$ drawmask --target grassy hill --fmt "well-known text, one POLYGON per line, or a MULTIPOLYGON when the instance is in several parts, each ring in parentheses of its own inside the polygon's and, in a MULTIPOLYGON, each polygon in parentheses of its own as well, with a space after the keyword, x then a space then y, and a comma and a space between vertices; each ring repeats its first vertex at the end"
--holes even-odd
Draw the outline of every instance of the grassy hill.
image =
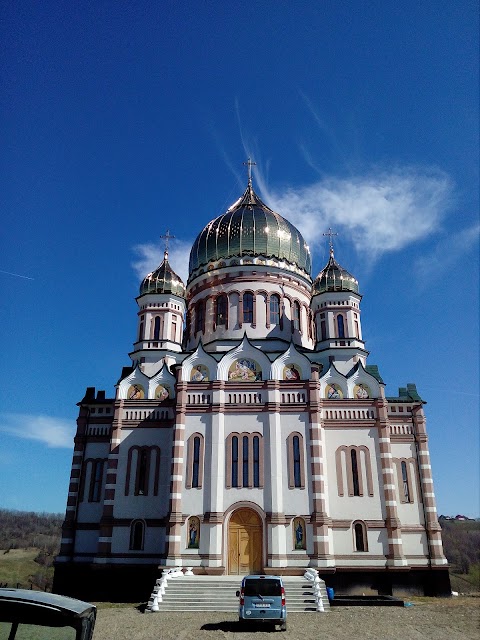
POLYGON ((20 512, 0 509, 0 585, 31 587, 38 589, 51 589, 53 577, 53 560, 59 549, 63 517, 58 514, 41 514, 29 512, 20 512))

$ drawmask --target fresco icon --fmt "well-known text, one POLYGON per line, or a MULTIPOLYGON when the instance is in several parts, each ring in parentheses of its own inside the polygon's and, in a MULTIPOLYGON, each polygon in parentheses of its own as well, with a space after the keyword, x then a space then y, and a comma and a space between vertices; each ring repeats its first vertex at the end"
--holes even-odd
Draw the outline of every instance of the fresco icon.
POLYGON ((145 392, 143 386, 138 384, 134 384, 129 387, 127 394, 127 399, 131 400, 144 399, 145 397, 145 392))
POLYGON ((169 388, 167 386, 163 385, 158 385, 155 391, 155 399, 160 401, 161 402, 169 398, 170 394, 169 388))
POLYGON ((298 366, 294 364, 289 364, 284 367, 283 372, 283 380, 289 380, 291 381, 300 380, 300 371, 298 366))
POLYGON ((188 539, 187 548, 197 549, 199 548, 200 534, 200 522, 198 517, 193 516, 188 519, 188 539))
POLYGON ((245 358, 241 358, 233 362, 228 373, 228 380, 236 382, 252 382, 262 379, 262 372, 260 366, 253 360, 245 358))
POLYGON ((306 549, 306 535, 305 522, 303 518, 298 517, 293 520, 294 550, 302 550, 306 549))
POLYGON ((190 380, 194 382, 204 382, 209 381, 209 370, 205 365, 199 364, 192 367, 191 371, 190 380))
POLYGON ((366 399, 372 396, 369 387, 362 383, 360 383, 354 386, 354 397, 358 399, 366 399))
POLYGON ((327 384, 325 392, 325 397, 328 399, 339 399, 343 398, 343 393, 339 385, 335 383, 331 383, 333 384, 327 384))

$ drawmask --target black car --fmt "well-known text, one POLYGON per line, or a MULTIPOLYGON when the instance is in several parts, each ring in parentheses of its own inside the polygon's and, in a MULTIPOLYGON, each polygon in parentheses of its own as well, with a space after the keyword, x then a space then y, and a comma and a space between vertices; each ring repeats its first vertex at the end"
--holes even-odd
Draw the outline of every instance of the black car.
POLYGON ((89 603, 56 594, 19 589, 0 588, 0 638, 7 640, 36 638, 34 640, 91 640, 96 620, 96 607, 89 603))

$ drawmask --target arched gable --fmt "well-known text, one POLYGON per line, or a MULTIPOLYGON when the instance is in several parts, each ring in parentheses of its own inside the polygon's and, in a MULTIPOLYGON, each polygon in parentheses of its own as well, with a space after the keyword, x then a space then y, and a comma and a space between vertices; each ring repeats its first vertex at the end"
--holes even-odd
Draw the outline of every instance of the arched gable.
MULTIPOLYGON (((227 353, 218 364, 218 379, 226 381, 230 380, 237 381, 237 378, 231 376, 231 369, 236 363, 240 363, 245 361, 249 362, 256 363, 258 371, 256 379, 267 380, 271 378, 271 365, 270 361, 262 351, 253 346, 245 336, 242 341, 238 346, 227 353)), ((249 380, 252 380, 254 376, 249 374, 249 380)))
POLYGON ((307 380, 310 379, 311 371, 311 364, 308 358, 302 354, 298 352, 294 344, 292 343, 287 350, 276 359, 271 366, 271 375, 272 379, 280 380, 297 379, 307 380), (291 378, 287 375, 285 377, 285 369, 291 368, 293 365, 294 369, 291 378), (296 372, 300 374, 298 379, 296 372))
POLYGON ((217 379, 217 362, 212 356, 205 352, 201 343, 200 343, 194 353, 185 359, 182 364, 182 379, 185 381, 200 382, 205 381, 209 381, 217 379))
POLYGON ((356 364, 356 365, 348 378, 348 397, 358 399, 377 398, 381 395, 379 381, 366 371, 361 361, 356 364))
POLYGON ((117 394, 118 399, 123 399, 125 400, 130 399, 134 400, 146 398, 148 397, 149 382, 149 378, 142 372, 138 366, 125 378, 119 382, 117 394), (132 388, 137 388, 138 392, 133 398, 132 394, 132 388))
POLYGON ((349 397, 348 394, 348 382, 345 376, 340 373, 336 368, 334 363, 331 363, 327 371, 320 377, 321 391, 321 398, 332 398, 336 399, 349 397), (331 389, 338 389, 340 393, 338 395, 331 395, 331 389))

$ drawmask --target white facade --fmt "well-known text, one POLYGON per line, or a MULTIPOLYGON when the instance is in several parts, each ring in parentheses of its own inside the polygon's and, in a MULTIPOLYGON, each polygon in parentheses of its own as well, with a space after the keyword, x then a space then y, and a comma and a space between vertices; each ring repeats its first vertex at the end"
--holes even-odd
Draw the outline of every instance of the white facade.
POLYGON ((446 569, 436 511, 422 402, 413 384, 401 389, 397 398, 386 398, 378 368, 368 364, 360 318, 360 297, 356 280, 335 261, 332 248, 329 262, 312 283, 308 250, 297 230, 260 201, 249 184, 245 193, 223 216, 206 226, 192 249, 190 276, 186 288, 170 267, 167 253, 161 267, 144 279, 138 299, 138 326, 130 368, 124 369, 113 399, 90 388, 81 402, 61 556, 57 558, 56 585, 65 585, 67 572, 77 571, 80 582, 96 571, 96 577, 156 571, 158 566, 193 566, 196 573, 237 574, 252 572, 295 574, 309 566, 318 568, 323 578, 339 589, 388 593, 400 590, 432 591, 432 571, 445 582, 446 569), (269 250, 272 235, 279 243, 269 250))

